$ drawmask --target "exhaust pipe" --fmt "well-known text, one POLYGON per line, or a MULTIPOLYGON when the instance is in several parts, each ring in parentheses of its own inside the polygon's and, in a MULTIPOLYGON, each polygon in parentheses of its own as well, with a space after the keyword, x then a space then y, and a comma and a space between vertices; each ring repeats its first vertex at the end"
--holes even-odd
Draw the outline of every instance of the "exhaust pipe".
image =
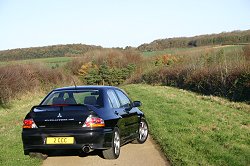
POLYGON ((94 150, 89 147, 91 146, 84 146, 83 145, 82 150, 84 153, 88 153, 94 150))

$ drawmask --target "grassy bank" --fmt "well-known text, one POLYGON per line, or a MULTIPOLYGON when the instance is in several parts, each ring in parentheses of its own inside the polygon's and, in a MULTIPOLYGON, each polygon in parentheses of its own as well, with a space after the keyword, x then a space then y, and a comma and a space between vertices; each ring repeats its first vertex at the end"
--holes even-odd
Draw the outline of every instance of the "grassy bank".
POLYGON ((35 105, 39 104, 41 100, 44 95, 39 93, 37 94, 30 94, 23 97, 19 100, 16 100, 11 103, 14 103, 7 108, 4 108, 0 107, 0 148, 0 165, 3 166, 26 165, 33 165, 31 166, 41 165, 41 161, 37 159, 31 158, 28 156, 24 156, 23 151, 21 136, 22 124, 23 119, 26 114, 31 108, 34 104, 35 105))
POLYGON ((145 113, 149 123, 151 134, 155 140, 159 143, 163 151, 173 165, 246 165, 250 164, 250 109, 249 105, 233 103, 220 98, 208 97, 200 96, 190 92, 169 87, 142 85, 129 85, 121 87, 125 89, 134 100, 141 100, 143 104, 142 109, 145 113))

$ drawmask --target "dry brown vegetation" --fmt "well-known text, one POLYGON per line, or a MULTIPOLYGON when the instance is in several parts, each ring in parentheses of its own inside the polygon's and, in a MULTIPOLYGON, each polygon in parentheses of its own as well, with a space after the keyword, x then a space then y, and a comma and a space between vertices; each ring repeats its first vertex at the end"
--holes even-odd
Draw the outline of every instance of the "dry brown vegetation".
MULTIPOLYGON (((12 99, 17 98, 27 93, 27 92, 31 92, 35 90, 47 90, 53 87, 61 85, 73 85, 72 78, 73 77, 59 69, 51 69, 41 64, 12 64, 14 65, 9 65, 1 67, 0 68, 0 105, 6 104, 7 103, 12 99)), ((76 80, 77 82, 77 78, 75 78, 76 80)))

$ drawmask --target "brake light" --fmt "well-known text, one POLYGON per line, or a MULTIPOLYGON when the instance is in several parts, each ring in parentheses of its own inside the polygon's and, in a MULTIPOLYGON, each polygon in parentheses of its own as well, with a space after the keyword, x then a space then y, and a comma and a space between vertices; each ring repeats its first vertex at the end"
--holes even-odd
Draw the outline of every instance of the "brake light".
POLYGON ((23 122, 23 128, 38 128, 33 120, 34 119, 25 119, 23 122))
POLYGON ((104 120, 101 118, 90 116, 86 119, 86 120, 83 126, 81 127, 104 127, 105 125, 104 120))

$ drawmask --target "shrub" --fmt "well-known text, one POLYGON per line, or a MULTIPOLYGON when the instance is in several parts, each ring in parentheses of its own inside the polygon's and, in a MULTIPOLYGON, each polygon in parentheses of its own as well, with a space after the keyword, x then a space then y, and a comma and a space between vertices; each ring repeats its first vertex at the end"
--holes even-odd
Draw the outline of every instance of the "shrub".
POLYGON ((82 66, 79 70, 78 72, 82 79, 85 84, 94 85, 92 84, 103 85, 118 85, 124 82, 130 75, 134 70, 136 66, 132 64, 130 64, 127 66, 122 68, 110 67, 105 64, 98 66, 97 65, 92 63, 93 62, 90 62, 83 65, 82 66))
POLYGON ((190 90, 201 93, 207 95, 214 95, 226 97, 232 100, 241 101, 250 101, 250 68, 246 66, 243 66, 230 70, 225 74, 222 69, 210 68, 202 68, 195 70, 187 67, 185 68, 178 67, 172 68, 162 68, 146 73, 141 76, 141 81, 150 84, 154 84, 152 85, 158 84, 177 87, 190 90))
MULTIPOLYGON (((57 69, 53 69, 47 68, 47 67, 40 64, 11 64, 13 65, 9 65, 1 67, 0 68, 0 105, 6 104, 7 103, 12 99, 17 98, 22 95, 28 92, 31 92, 38 89, 41 90, 47 90, 55 86, 73 84, 72 79, 72 77, 61 70, 57 69)), ((78 82, 77 78, 73 78, 78 82)))
POLYGON ((146 83, 156 85, 162 85, 173 86, 194 91, 200 93, 207 95, 213 95, 222 96, 228 98, 232 100, 241 101, 250 101, 250 61, 245 58, 248 54, 247 47, 244 47, 243 53, 241 49, 237 49, 225 50, 227 49, 211 50, 209 49, 202 52, 195 52, 192 54, 179 56, 180 60, 170 66, 166 65, 160 66, 156 69, 152 69, 151 71, 145 72, 130 79, 128 83, 146 83))
POLYGON ((131 74, 135 71, 137 67, 141 66, 143 63, 143 58, 140 53, 132 49, 123 50, 113 49, 103 49, 102 51, 98 50, 91 51, 86 53, 83 57, 74 59, 73 61, 68 63, 66 67, 69 71, 75 75, 80 75, 81 79, 85 84, 118 85, 122 83, 131 76, 131 74))
POLYGON ((130 50, 107 49, 106 49, 102 49, 104 50, 96 50, 90 51, 86 53, 81 57, 80 58, 76 58, 70 62, 66 64, 66 68, 72 73, 77 76, 79 70, 83 64, 85 64, 91 62, 99 66, 104 64, 112 68, 121 68, 126 67, 130 64, 134 64, 138 67, 143 61, 144 60, 142 56, 138 51, 130 50))

